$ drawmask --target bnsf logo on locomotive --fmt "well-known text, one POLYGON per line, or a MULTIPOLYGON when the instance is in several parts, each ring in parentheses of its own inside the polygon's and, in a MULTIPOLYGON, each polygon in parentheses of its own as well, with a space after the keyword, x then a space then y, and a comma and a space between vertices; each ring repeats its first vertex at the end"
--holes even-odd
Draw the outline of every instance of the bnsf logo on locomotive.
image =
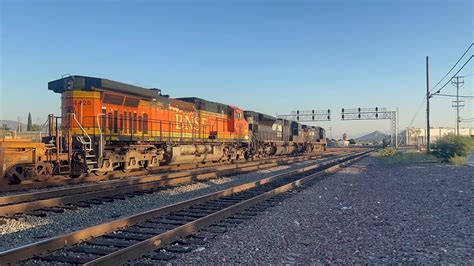
POLYGON ((182 130, 180 129, 188 130, 190 129, 199 130, 200 126, 205 126, 206 124, 207 119, 205 118, 201 118, 196 116, 188 115, 176 114, 176 130, 182 130))

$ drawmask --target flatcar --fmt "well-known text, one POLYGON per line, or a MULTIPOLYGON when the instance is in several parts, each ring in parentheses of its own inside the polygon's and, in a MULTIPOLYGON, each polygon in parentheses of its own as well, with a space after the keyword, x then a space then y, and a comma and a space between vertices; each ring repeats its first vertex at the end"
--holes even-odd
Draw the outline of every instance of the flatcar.
POLYGON ((118 170, 129 171, 134 169, 158 167, 164 165, 243 160, 275 155, 299 153, 325 149, 325 140, 320 128, 305 126, 293 121, 278 119, 271 116, 251 111, 244 111, 240 108, 195 97, 179 98, 174 99, 162 94, 159 89, 148 89, 106 79, 75 75, 48 82, 48 89, 61 95, 61 116, 49 115, 49 134, 39 143, 28 148, 30 156, 23 161, 8 158, 7 154, 21 153, 24 149, 18 143, 14 145, 0 144, 0 162, 4 166, 0 171, 0 182, 5 183, 16 183, 41 175, 64 175, 76 177, 86 173, 105 173, 118 170))

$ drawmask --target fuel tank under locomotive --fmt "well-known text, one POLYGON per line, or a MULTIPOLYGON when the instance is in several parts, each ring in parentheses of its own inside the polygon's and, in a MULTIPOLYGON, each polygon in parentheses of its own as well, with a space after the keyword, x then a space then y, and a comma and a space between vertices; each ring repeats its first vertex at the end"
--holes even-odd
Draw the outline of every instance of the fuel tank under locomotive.
POLYGON ((213 162, 221 160, 224 156, 224 145, 195 144, 197 145, 184 145, 174 146, 170 148, 168 152, 169 160, 167 163, 170 165, 192 163, 213 162))

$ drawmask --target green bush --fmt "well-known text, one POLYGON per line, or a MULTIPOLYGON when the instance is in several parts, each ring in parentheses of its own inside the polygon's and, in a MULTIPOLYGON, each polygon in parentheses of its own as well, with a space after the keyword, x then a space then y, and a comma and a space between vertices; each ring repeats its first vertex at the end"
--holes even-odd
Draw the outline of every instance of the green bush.
MULTIPOLYGON (((449 134, 436 141, 436 142, 433 146, 433 151, 436 156, 443 159, 443 160, 448 161, 452 158, 459 157, 468 157, 471 153, 473 142, 469 137, 465 136, 458 136, 453 134, 449 134)), ((459 160, 458 158, 454 160, 459 160)))
POLYGON ((390 157, 395 155, 397 151, 396 148, 392 147, 387 147, 382 150, 380 155, 383 157, 390 157))

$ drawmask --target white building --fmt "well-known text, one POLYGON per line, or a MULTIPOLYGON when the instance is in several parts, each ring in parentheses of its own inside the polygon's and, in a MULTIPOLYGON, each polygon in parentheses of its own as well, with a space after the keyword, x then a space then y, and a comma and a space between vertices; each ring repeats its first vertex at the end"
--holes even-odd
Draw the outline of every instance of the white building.
MULTIPOLYGON (((422 128, 407 128, 406 133, 405 140, 407 145, 426 145, 426 129, 422 128)), ((450 133, 455 134, 457 129, 451 128, 440 127, 438 128, 430 128, 430 142, 434 142, 440 138, 450 133)), ((460 128, 460 135, 474 137, 474 128, 460 128)))

